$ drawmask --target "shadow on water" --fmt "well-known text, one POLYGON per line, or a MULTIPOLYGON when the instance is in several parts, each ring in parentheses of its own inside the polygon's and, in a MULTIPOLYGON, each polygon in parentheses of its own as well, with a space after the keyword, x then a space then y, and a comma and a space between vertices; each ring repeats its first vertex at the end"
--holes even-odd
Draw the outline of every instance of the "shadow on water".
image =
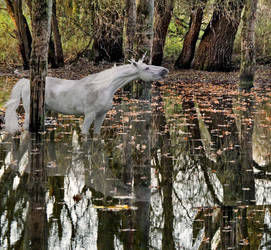
POLYGON ((263 94, 234 92, 227 86, 216 86, 211 90, 200 90, 197 86, 187 85, 162 86, 143 86, 119 93, 112 111, 108 113, 100 137, 88 138, 81 136, 79 127, 80 119, 64 116, 59 118, 56 126, 48 127, 46 134, 34 135, 23 133, 19 136, 11 137, 2 131, 0 148, 0 249, 176 249, 269 249, 271 245, 270 205, 271 201, 270 188, 271 122, 270 118, 271 108, 268 91, 263 94))

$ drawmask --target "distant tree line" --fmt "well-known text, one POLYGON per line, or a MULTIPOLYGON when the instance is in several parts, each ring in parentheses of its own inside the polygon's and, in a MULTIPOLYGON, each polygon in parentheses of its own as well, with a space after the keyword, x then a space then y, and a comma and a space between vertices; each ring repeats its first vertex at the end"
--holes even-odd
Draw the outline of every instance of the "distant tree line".
MULTIPOLYGON (((168 36, 169 23, 179 19, 180 25, 186 27, 181 51, 175 62, 175 68, 182 69, 191 68, 212 71, 228 71, 232 69, 232 58, 234 42, 240 22, 245 28, 252 23, 248 15, 254 16, 256 5, 251 4, 252 0, 155 0, 120 0, 116 1, 110 0, 53 0, 51 28, 51 36, 49 44, 49 63, 54 67, 64 66, 64 58, 58 19, 61 19, 62 31, 65 36, 66 41, 70 39, 76 51, 76 45, 85 43, 85 48, 78 53, 78 57, 84 55, 97 63, 104 60, 111 62, 127 60, 132 57, 139 58, 146 52, 148 60, 158 66, 163 62, 165 43, 168 36), (176 17, 173 10, 178 7, 182 8, 185 5, 186 13, 190 13, 189 23, 185 23, 182 16, 176 17), (207 5, 210 17, 204 17, 207 5), (72 28, 77 34, 76 38, 68 26, 72 28), (243 22, 240 21, 243 12, 243 22)), ((3 0, 6 2, 7 10, 15 25, 21 58, 25 69, 29 68, 32 37, 28 22, 27 13, 31 13, 31 0, 3 0), (26 7, 29 11, 23 11, 26 7)), ((246 50, 244 46, 254 47, 250 44, 243 42, 253 37, 243 30, 241 33, 242 51, 246 50)), ((261 6, 268 4, 265 0, 261 0, 261 6)), ((255 27, 255 17, 253 23, 255 27)))

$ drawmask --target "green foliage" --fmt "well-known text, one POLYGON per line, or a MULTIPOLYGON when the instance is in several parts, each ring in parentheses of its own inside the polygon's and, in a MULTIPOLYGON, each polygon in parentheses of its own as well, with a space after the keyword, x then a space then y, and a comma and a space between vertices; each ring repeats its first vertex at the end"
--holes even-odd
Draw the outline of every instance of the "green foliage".
POLYGON ((18 45, 16 37, 16 34, 14 30, 14 25, 8 14, 6 10, 0 9, 0 38, 1 36, 0 43, 0 64, 7 65, 12 65, 16 64, 20 61, 20 57, 18 53, 18 45))
POLYGON ((64 57, 67 58, 72 57, 76 55, 87 47, 91 40, 93 31, 92 29, 93 25, 92 17, 91 2, 83 0, 76 1, 78 0, 57 0, 57 16, 59 24, 59 27, 62 38, 62 44, 64 53, 64 57))
POLYGON ((190 7, 189 2, 189 1, 180 2, 182 1, 176 3, 175 7, 171 21, 169 25, 166 41, 164 51, 164 60, 170 62, 175 62, 181 51, 183 44, 183 39, 186 33, 189 26, 190 11, 188 11, 190 7))
POLYGON ((165 45, 164 54, 164 59, 167 61, 173 62, 176 61, 177 58, 181 51, 183 42, 182 36, 180 36, 180 32, 181 33, 178 29, 177 25, 173 22, 171 22, 169 26, 168 34, 165 45))

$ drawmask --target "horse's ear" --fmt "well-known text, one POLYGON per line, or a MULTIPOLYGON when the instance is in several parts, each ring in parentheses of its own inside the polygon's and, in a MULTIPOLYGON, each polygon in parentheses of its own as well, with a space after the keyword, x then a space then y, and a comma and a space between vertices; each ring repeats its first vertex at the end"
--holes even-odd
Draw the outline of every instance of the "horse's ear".
POLYGON ((138 67, 137 62, 134 61, 134 62, 131 63, 136 67, 138 67))
POLYGON ((128 60, 128 62, 129 62, 135 66, 136 67, 138 67, 137 63, 133 58, 132 60, 128 60))

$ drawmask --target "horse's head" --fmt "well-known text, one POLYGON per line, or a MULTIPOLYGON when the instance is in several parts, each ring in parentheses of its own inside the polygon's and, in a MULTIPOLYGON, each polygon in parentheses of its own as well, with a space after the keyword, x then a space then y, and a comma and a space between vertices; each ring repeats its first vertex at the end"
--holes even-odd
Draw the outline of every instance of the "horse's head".
POLYGON ((148 81, 146 82, 152 81, 159 80, 167 76, 169 70, 163 67, 151 65, 144 64, 142 60, 137 61, 139 62, 131 61, 131 64, 135 67, 138 72, 139 78, 144 81, 148 81))

